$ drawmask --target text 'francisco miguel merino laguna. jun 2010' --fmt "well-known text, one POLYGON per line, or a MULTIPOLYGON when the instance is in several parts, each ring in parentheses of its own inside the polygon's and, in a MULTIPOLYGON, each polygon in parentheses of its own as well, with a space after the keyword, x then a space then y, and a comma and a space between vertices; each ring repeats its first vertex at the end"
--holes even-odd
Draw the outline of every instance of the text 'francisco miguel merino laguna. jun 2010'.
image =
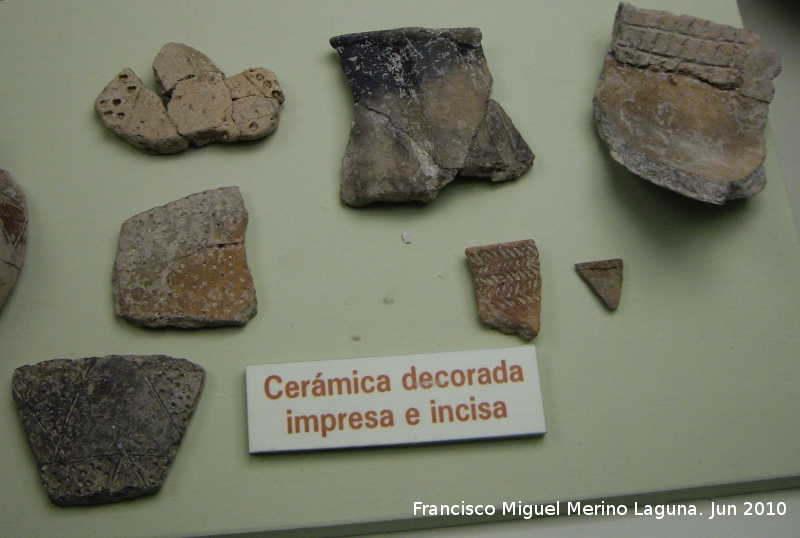
MULTIPOLYGON (((413 507, 413 516, 515 516, 529 519, 536 517, 571 515, 594 516, 624 516, 630 514, 636 516, 650 516, 659 519, 669 516, 703 516, 695 504, 686 503, 676 504, 647 504, 636 502, 631 506, 602 502, 588 503, 577 501, 557 502, 545 504, 525 504, 521 502, 504 502, 499 506, 488 504, 470 504, 463 502, 459 504, 431 504, 415 501, 413 507)), ((757 503, 745 502, 741 507, 734 504, 723 504, 711 501, 710 511, 705 515, 709 519, 713 519, 717 516, 754 515, 782 515, 786 513, 786 504, 782 502, 776 503, 757 503)))

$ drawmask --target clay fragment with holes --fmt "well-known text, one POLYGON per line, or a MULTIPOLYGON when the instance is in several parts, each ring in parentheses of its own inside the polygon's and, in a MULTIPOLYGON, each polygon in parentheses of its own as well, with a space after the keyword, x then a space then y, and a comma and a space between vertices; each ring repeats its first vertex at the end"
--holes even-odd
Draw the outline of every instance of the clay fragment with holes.
POLYGON ((12 289, 23 264, 27 239, 27 232, 28 214, 26 198, 21 188, 5 170, 0 170, 0 308, 4 304, 12 289))
POLYGON ((106 87, 95 102, 95 109, 109 129, 122 139, 148 154, 163 154, 184 151, 189 145, 200 146, 214 141, 231 142, 259 139, 269 135, 277 128, 284 95, 273 72, 263 68, 252 68, 227 79, 206 55, 184 44, 168 43, 159 52, 153 64, 154 73, 164 99, 146 87, 130 68, 123 70, 106 87))
POLYGON ((239 130, 239 140, 251 140, 264 137, 272 133, 278 126, 280 110, 285 98, 273 72, 263 68, 251 68, 224 81, 230 90, 233 111, 232 118, 239 130))
POLYGON ((148 327, 169 326, 187 328, 246 324, 257 312, 256 294, 247 260, 244 241, 248 215, 238 187, 227 187, 202 192, 141 213, 127 220, 122 226, 113 274, 113 290, 116 314, 137 325, 148 327))
POLYGON ((523 240, 514 242, 467 248, 465 252, 474 277, 474 286, 477 299, 479 316, 484 323, 506 334, 519 334, 524 340, 531 340, 539 333, 541 308, 541 280, 538 250, 533 240, 523 240))
POLYGON ((116 135, 130 144, 148 154, 164 154, 180 152, 188 147, 188 141, 179 134, 174 123, 168 118, 164 104, 155 92, 146 87, 131 69, 124 69, 108 84, 95 101, 95 109, 107 127, 116 135))
POLYGON ((203 368, 189 361, 160 355, 136 356, 113 356, 74 359, 57 359, 17 368, 13 376, 13 394, 21 421, 36 462, 41 479, 51 501, 58 506, 89 505, 122 501, 158 492, 176 455, 189 421, 197 405, 206 378, 203 368))

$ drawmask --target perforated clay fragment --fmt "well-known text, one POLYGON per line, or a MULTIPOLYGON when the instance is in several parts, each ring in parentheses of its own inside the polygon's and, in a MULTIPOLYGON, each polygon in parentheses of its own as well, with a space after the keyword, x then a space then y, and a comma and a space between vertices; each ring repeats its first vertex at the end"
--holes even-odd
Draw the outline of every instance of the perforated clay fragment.
POLYGON ((188 147, 188 141, 179 134, 174 124, 167 115, 165 107, 160 97, 153 91, 146 87, 131 69, 124 69, 108 84, 95 101, 95 109, 102 119, 106 127, 119 137, 147 154, 164 154, 180 152, 188 147))
POLYGON ((478 306, 479 316, 484 323, 506 334, 519 334, 524 340, 531 340, 539 333, 541 308, 541 280, 538 250, 533 240, 523 240, 514 242, 467 248, 465 252, 474 277, 474 285, 478 306))
POLYGON ((780 59, 753 31, 735 28, 688 16, 677 16, 667 12, 642 9, 621 2, 616 15, 610 53, 606 55, 599 86, 594 98, 594 116, 600 135, 609 146, 611 157, 635 174, 656 184, 689 197, 715 204, 723 204, 726 200, 753 196, 764 188, 767 181, 763 166, 766 151, 764 134, 769 104, 775 92, 771 80, 781 72, 780 59))
POLYGON ((95 101, 95 109, 109 129, 122 139, 148 154, 180 153, 190 145, 199 146, 215 141, 226 142, 258 139, 269 135, 277 128, 284 95, 273 72, 263 68, 250 68, 239 74, 227 79, 208 57, 191 47, 178 43, 168 43, 160 50, 153 63, 154 74, 166 103, 153 91, 147 88, 131 69, 124 69, 108 84, 95 101))
POLYGON ((257 312, 256 294, 246 256, 244 241, 248 215, 238 187, 225 187, 195 194, 139 214, 129 219, 122 225, 117 256, 113 272, 113 290, 116 314, 137 325, 148 327, 171 326, 185 328, 246 324, 257 312))
POLYGON ((27 232, 28 214, 26 198, 21 188, 5 170, 0 170, 0 307, 2 307, 9 295, 23 264, 27 238, 27 232))
POLYGON ((27 439, 36 460, 41 479, 51 501, 58 506, 90 505, 121 501, 157 493, 163 484, 204 386, 205 374, 203 368, 187 360, 158 355, 140 356, 112 356, 74 359, 57 359, 15 369, 13 380, 13 394, 27 439))

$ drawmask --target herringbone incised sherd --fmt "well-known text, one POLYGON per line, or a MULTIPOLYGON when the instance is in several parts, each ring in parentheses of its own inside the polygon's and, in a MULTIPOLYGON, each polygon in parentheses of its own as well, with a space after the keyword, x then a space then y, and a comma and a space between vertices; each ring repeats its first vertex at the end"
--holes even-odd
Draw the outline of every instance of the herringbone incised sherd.
POLYGON ((526 340, 530 340, 538 334, 540 327, 541 293, 541 278, 539 268, 538 250, 533 240, 523 240, 514 242, 469 248, 465 251, 472 270, 480 318, 486 324, 507 334, 518 334, 526 340))

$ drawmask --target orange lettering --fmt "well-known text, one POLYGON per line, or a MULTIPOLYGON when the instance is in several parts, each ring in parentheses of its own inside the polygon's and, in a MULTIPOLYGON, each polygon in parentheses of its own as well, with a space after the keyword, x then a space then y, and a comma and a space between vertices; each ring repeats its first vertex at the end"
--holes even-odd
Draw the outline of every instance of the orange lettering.
POLYGON ((449 383, 447 380, 448 376, 447 372, 443 371, 438 371, 435 376, 436 384, 437 386, 442 388, 447 387, 449 383), (440 376, 444 376, 445 380, 444 382, 440 381, 440 376))
POLYGON ((463 386, 465 382, 465 376, 463 371, 457 369, 451 372, 451 381, 454 386, 459 387, 463 386), (455 380, 457 375, 459 376, 459 381, 455 380))
POLYGON ((415 366, 412 366, 410 372, 403 375, 402 379, 402 383, 405 390, 416 390, 417 387, 416 372, 415 366))
POLYGON ((393 415, 392 411, 387 409, 381 411, 381 417, 380 421, 381 427, 393 427, 394 425, 393 415))
POLYGON ((507 376, 506 361, 501 359, 501 364, 493 369, 493 377, 495 383, 505 383, 508 381, 507 376))
POLYGON ((439 417, 439 422, 445 422, 444 413, 446 411, 448 412, 449 422, 454 422, 453 410, 450 405, 438 405, 439 417))
POLYGON ((367 411, 365 414, 366 423, 366 427, 370 429, 374 429, 378 425, 377 414, 375 411, 367 411))
POLYGON ((336 426, 336 417, 332 414, 323 414, 321 417, 322 430, 321 433, 322 437, 326 437, 328 432, 334 430, 336 426), (328 422, 330 419, 330 425, 328 422))
POLYGON ((511 382, 523 382, 523 371, 521 365, 514 365, 510 367, 510 378, 511 382))
POLYGON ((419 383, 420 387, 424 389, 428 389, 432 388, 433 384, 433 376, 428 372, 422 372, 419 377, 419 383))
POLYGON ((282 378, 276 375, 272 375, 267 377, 265 381, 265 393, 268 398, 273 400, 278 399, 283 395, 283 391, 278 391, 277 393, 273 394, 270 389, 270 382, 275 381, 278 383, 282 383, 282 378))
POLYGON ((356 430, 362 428, 362 416, 360 412, 352 412, 349 417, 349 422, 350 428, 356 430))
POLYGON ((474 369, 468 369, 467 371, 468 383, 471 387, 473 385, 473 381, 472 377, 476 370, 474 369))
POLYGON ((494 409, 493 413, 495 418, 507 418, 507 411, 506 404, 502 401, 496 401, 494 404, 494 409))
POLYGON ((319 423, 317 415, 301 415, 299 416, 295 416, 295 432, 300 434, 300 426, 302 422, 305 426, 305 433, 310 432, 310 424, 313 420, 313 431, 318 432, 319 430, 319 423))
POLYGON ((391 390, 390 379, 387 375, 383 374, 377 377, 377 388, 378 392, 390 392, 391 390))
POLYGON ((491 374, 488 368, 483 367, 478 369, 478 375, 479 373, 478 382, 481 385, 492 384, 491 378, 491 374))
POLYGON ((367 380, 369 380, 369 382, 373 382, 375 380, 370 376, 364 376, 361 380, 361 390, 366 393, 371 393, 375 390, 374 386, 370 385, 371 386, 367 387, 367 380))
POLYGON ((292 398, 292 399, 297 397, 299 393, 299 387, 296 381, 290 381, 286 383, 285 392, 287 398, 292 398))

